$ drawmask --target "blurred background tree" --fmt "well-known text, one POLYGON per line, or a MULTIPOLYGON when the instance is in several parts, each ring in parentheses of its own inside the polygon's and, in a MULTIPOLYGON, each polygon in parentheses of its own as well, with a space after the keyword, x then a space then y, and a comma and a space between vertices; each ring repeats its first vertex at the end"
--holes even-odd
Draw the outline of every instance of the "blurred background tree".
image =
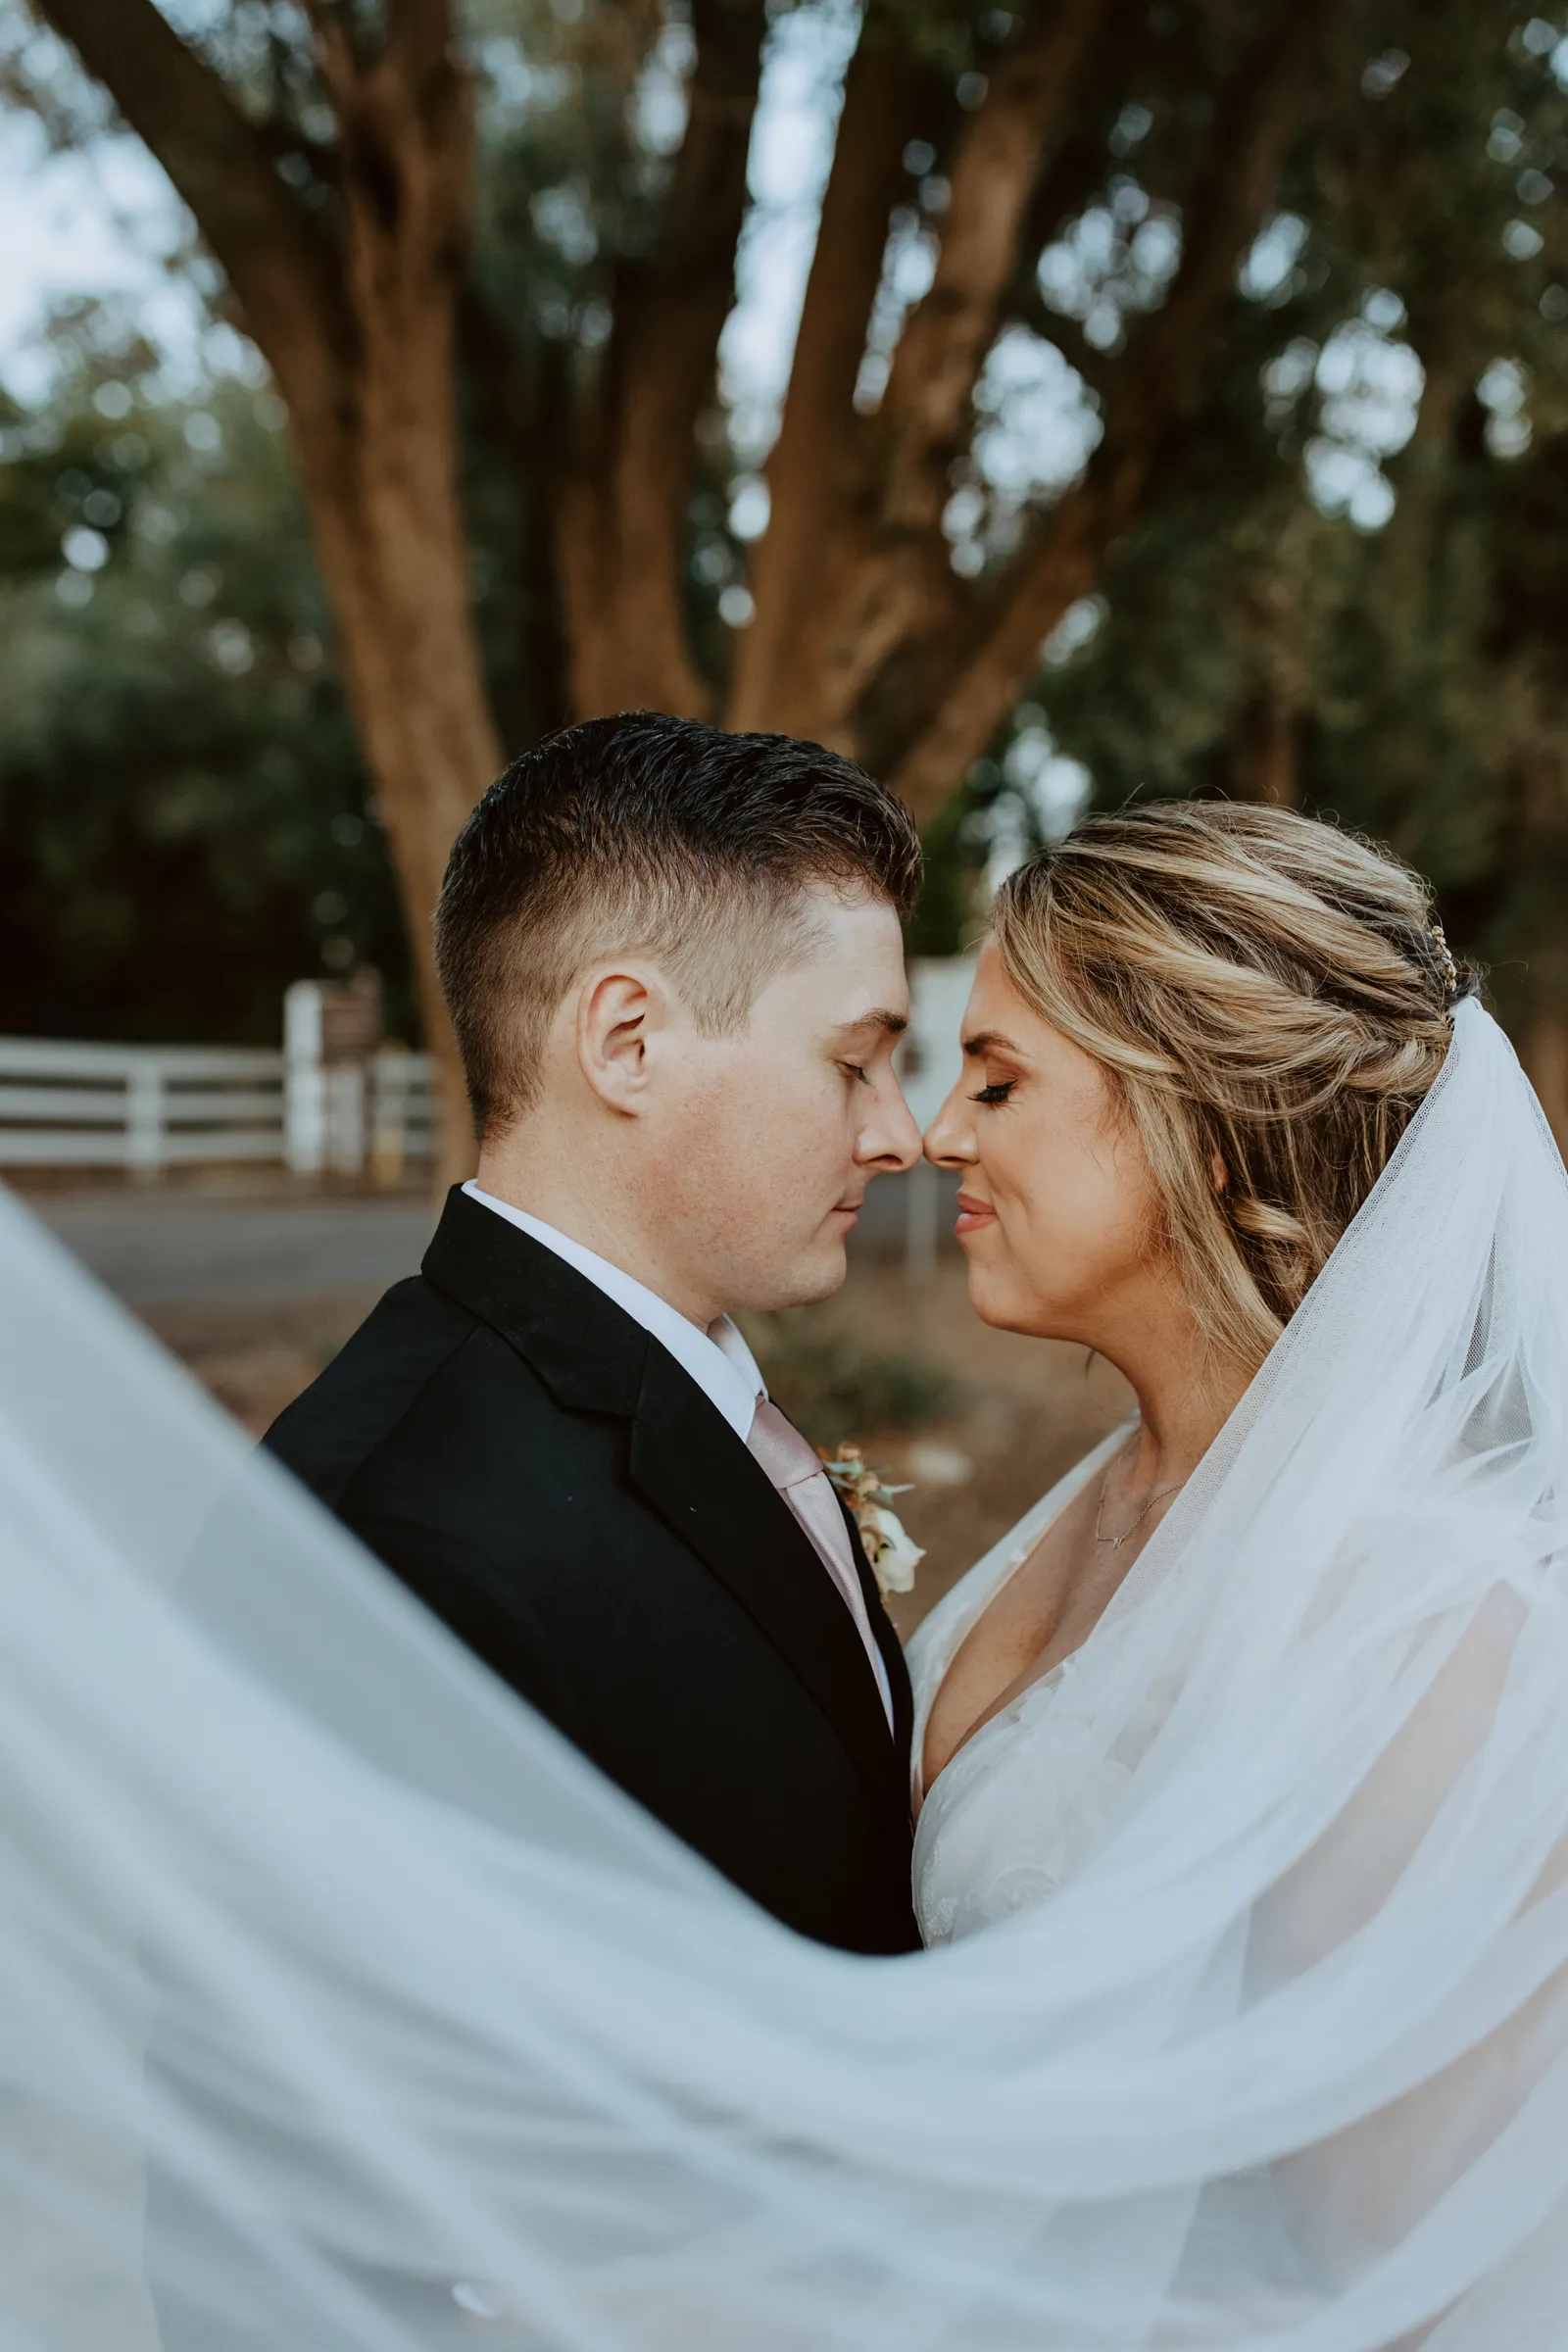
MULTIPOLYGON (((139 724, 150 758, 120 801, 141 842, 180 748, 198 739, 216 796, 190 887, 255 916, 275 885, 288 952, 391 957, 382 835, 333 823, 380 813, 411 915, 416 988, 437 1049, 425 918, 450 833, 500 759, 565 715, 640 702, 823 736, 892 774, 931 828, 935 873, 914 944, 955 946, 995 870, 1084 805, 1140 791, 1234 791, 1329 809, 1389 839, 1435 874, 1461 941, 1488 956, 1545 1090, 1568 1077, 1563 922, 1564 334, 1565 25, 1482 0, 1035 0, 1026 8, 743 0, 473 0, 458 24, 441 0, 153 7, 150 0, 39 0, 169 172, 224 275, 212 296, 261 350, 289 422, 301 492, 292 504, 258 381, 206 401, 225 453, 180 499, 192 530, 254 530, 253 553, 170 557, 168 598, 206 562, 239 600, 137 656, 118 576, 153 561, 129 523, 94 524, 80 502, 126 489, 70 453, 113 446, 84 362, 7 433, 7 566, 39 637, 103 678, 102 729, 92 737, 65 657, 6 661, 0 772, 40 876, 91 739, 105 780, 118 735, 139 724), (307 514, 335 628, 308 616, 307 514), (769 141, 769 96, 794 80, 794 148, 769 141), (211 633, 231 618, 256 655, 231 676, 211 633), (345 746, 335 666, 355 716, 366 775, 345 746), (318 725, 285 718, 283 688, 319 701, 318 725), (315 673, 289 662, 293 638, 329 646, 315 673), (759 368, 747 346, 769 338, 794 360, 759 368), (78 564, 71 533, 87 530, 107 552, 78 564)), ((91 84, 10 5, 9 87, 66 138, 102 131, 91 84)), ((130 427, 175 465, 195 462, 185 417, 130 427)), ((134 400, 152 378, 115 361, 134 400)))
POLYGON ((1498 39, 1478 11, 1450 24, 1445 74, 1433 88, 1401 49, 1369 61, 1365 92, 1388 127, 1324 149, 1312 179, 1286 182, 1279 215, 1250 260, 1243 286, 1251 297, 1170 457, 1163 492, 1112 555, 1094 599, 1042 663, 1034 688, 1040 740, 1084 764, 1102 805, 1145 794, 1229 793, 1328 812, 1393 846, 1434 880, 1454 937, 1480 958, 1560 1135, 1568 1139, 1568 242, 1552 174, 1568 169, 1568 46, 1558 25, 1533 17, 1498 39))
POLYGON ((272 391, 242 376, 220 377, 179 400, 151 401, 133 388, 153 362, 112 314, 89 306, 53 321, 59 370, 48 405, 30 415, 9 401, 0 416, 0 1029, 30 1034, 273 1043, 281 989, 303 973, 375 963, 389 975, 393 1024, 408 1027, 407 959, 396 889, 327 645, 329 630, 272 391))

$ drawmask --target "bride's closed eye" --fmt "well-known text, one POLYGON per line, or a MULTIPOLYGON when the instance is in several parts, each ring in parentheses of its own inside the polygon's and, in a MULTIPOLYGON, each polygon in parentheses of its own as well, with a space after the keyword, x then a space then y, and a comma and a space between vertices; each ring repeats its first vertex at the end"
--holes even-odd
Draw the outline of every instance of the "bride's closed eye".
POLYGON ((1017 1081, 1010 1079, 987 1084, 969 1099, 975 1102, 990 1105, 1000 1105, 1007 1101, 1017 1081))

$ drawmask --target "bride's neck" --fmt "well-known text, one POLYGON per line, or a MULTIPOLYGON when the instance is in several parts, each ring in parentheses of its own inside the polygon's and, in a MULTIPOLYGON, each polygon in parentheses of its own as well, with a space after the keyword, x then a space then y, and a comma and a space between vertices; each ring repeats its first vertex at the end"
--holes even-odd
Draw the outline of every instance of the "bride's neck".
POLYGON ((1170 1312, 1146 1317, 1124 1347, 1102 1349, 1124 1374, 1135 1392, 1139 1411, 1138 1459, 1127 1480, 1139 1493, 1185 1480, 1198 1465, 1249 1385, 1250 1370, 1216 1356, 1208 1343, 1194 1329, 1190 1310, 1183 1299, 1171 1302, 1170 1312))
POLYGON ((1240 1378, 1234 1388, 1208 1391, 1200 1395, 1177 1395, 1135 1385, 1139 1413, 1137 1464, 1129 1474, 1128 1485, 1139 1493, 1186 1481, 1204 1455, 1248 1384, 1240 1378))

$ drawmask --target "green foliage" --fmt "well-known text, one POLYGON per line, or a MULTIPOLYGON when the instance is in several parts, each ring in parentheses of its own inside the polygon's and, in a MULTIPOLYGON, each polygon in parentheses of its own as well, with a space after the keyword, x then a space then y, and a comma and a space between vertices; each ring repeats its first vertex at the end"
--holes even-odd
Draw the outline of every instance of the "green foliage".
POLYGON ((163 396, 144 352, 98 349, 90 315, 61 325, 62 380, 45 411, 0 416, 0 1029, 14 1033, 270 1042, 278 1035, 280 991, 292 979, 372 961, 386 973, 393 1025, 408 1025, 407 960, 392 876, 326 646, 325 616, 272 396, 228 376, 178 400, 163 396))
POLYGON ((930 1358, 907 1352, 862 1351, 835 1340, 814 1338, 771 1321, 765 1329, 753 1334, 772 1396, 793 1422, 818 1447, 832 1448, 845 1439, 861 1440, 870 1432, 914 1430, 928 1425, 953 1409, 956 1392, 952 1378, 930 1358))
MULTIPOLYGON (((1568 231, 1554 178, 1568 170, 1568 75, 1555 72, 1543 19, 1525 34, 1494 7, 1409 12, 1392 5, 1353 22, 1355 37, 1380 41, 1347 111, 1318 124, 1281 196, 1296 249, 1232 303, 1196 405, 1161 455, 1152 506, 1111 557, 1076 652, 1045 661, 1032 691, 1059 750, 1086 763, 1100 807, 1146 795, 1285 795, 1389 844, 1434 879, 1455 942, 1491 966, 1493 999, 1517 1026, 1543 1008, 1568 1009, 1568 231), (1390 437, 1383 386, 1411 378, 1410 416, 1390 437)), ((971 827, 997 821, 997 778, 1015 721, 970 778, 971 827)), ((946 817, 934 846, 949 858, 965 836, 946 817)))
MULTIPOLYGON (((1487 958, 1504 1010, 1568 1004, 1568 241, 1558 185, 1568 168, 1568 75, 1550 50, 1568 23, 1521 18, 1495 0, 1354 0, 1279 199, 1288 235, 1227 307, 1196 398, 1158 457, 1153 499, 990 749, 928 830, 929 889, 908 932, 914 954, 954 953, 973 934, 988 866, 1057 825, 1019 757, 1031 733, 1085 763, 1102 806, 1141 793, 1250 793, 1276 788, 1392 843, 1437 881, 1456 942, 1487 958), (1408 356, 1426 375, 1418 426, 1404 448, 1371 449, 1396 505, 1348 512, 1333 471, 1377 439, 1376 401, 1334 372, 1408 356)), ((377 962, 397 1004, 408 970, 386 858, 342 709, 318 584, 271 403, 233 375, 177 400, 85 318, 61 322, 61 379, 44 414, 4 418, 0 455, 0 1027, 143 1035, 272 1036, 280 986, 330 956, 377 962), (94 573, 62 562, 65 536, 98 529, 108 558, 94 573)), ((466 495, 485 665, 504 740, 516 748, 562 717, 564 665, 550 538, 553 460, 571 394, 600 369, 625 264, 657 243, 687 34, 679 11, 473 0, 466 18, 481 81, 475 285, 462 323, 466 495)), ((1070 133, 1044 172, 1006 321, 1056 346, 1095 397, 1156 296, 1139 277, 1140 223, 1177 220, 1206 153, 1208 97, 1258 21, 1250 5, 1137 9, 1101 52, 1070 133), (1083 282, 1035 271, 1029 254, 1074 244, 1083 282)), ((992 52, 1015 33, 1024 11, 884 0, 876 36, 908 42, 932 70, 930 135, 915 142, 906 227, 939 227, 954 134, 992 52)), ((284 166, 313 201, 329 202, 302 24, 256 0, 232 0, 202 35, 253 109, 278 123, 284 166)), ((747 561, 728 514, 737 452, 720 400, 703 419, 690 509, 689 618, 700 667, 721 680, 733 637, 717 607, 747 561)), ((952 479, 985 507, 971 553, 1000 572, 1043 489, 1013 514, 965 450, 952 479)))

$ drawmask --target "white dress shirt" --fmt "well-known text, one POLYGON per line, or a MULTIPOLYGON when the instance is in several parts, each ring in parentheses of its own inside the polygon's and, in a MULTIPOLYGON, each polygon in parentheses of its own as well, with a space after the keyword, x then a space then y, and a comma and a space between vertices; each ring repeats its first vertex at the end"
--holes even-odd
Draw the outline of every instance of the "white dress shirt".
MULTIPOLYGON (((547 1223, 483 1191, 473 1179, 461 1188, 470 1198, 530 1236, 579 1272, 662 1344, 705 1393, 744 1445, 748 1440, 758 1405, 768 1395, 760 1371, 742 1334, 727 1315, 720 1316, 706 1332, 634 1277, 547 1223)), ((893 1707, 886 1667, 868 1626, 858 1626, 891 1726, 893 1707)), ((853 1619, 861 1614, 847 1600, 853 1619)))

